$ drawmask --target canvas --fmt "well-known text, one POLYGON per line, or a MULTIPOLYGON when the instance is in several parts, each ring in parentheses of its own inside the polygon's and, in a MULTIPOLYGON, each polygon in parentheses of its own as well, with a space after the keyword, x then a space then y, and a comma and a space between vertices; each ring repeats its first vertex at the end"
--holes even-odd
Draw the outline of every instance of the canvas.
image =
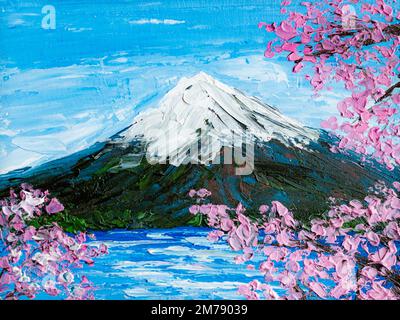
MULTIPOLYGON (((263 0, 153 0, 50 1, 0 0, 0 62, 1 69, 0 106, 0 192, 1 196, 0 299, 47 300, 79 299, 112 300, 290 300, 399 299, 400 181, 399 77, 400 7, 394 0, 312 2, 263 0)), ((185 314, 184 309, 169 309, 160 303, 152 314, 185 314)), ((214 311, 221 314, 245 314, 245 310, 239 306, 214 311)))

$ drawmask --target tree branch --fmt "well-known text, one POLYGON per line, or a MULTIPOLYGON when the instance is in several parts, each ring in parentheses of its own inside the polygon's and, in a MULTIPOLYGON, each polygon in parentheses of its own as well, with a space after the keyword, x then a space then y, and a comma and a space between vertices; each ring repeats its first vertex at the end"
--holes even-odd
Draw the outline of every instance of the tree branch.
MULTIPOLYGON (((387 34, 396 36, 400 36, 400 24, 393 24, 395 25, 390 25, 384 28, 382 31, 387 34)), ((335 33, 327 36, 331 38, 335 36, 345 37, 349 36, 353 36, 359 32, 363 30, 361 29, 357 29, 353 30, 343 30, 340 32, 335 33)), ((336 53, 337 53, 337 49, 333 50, 322 50, 314 52, 313 55, 316 56, 325 55, 323 54, 332 55, 336 53)), ((365 39, 362 44, 363 46, 367 46, 372 45, 377 43, 379 42, 376 42, 371 39, 365 39)), ((389 41, 389 39, 385 39, 380 42, 384 42, 389 41)), ((350 48, 343 47, 344 51, 346 51, 350 48)))
POLYGON ((400 24, 393 24, 395 25, 390 25, 384 28, 383 31, 386 33, 392 34, 393 35, 400 36, 400 24))
POLYGON ((377 103, 381 102, 382 101, 388 97, 392 95, 393 91, 397 88, 400 88, 400 81, 390 87, 386 90, 384 95, 379 98, 376 102, 377 103))

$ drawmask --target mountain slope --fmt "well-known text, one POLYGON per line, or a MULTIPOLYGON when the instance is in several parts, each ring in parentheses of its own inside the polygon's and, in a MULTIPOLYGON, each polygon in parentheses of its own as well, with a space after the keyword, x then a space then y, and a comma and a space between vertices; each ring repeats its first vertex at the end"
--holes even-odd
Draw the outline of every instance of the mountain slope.
POLYGON ((131 127, 117 135, 104 144, 98 144, 85 151, 21 173, 10 174, 0 178, 0 190, 24 182, 29 182, 39 187, 48 189, 64 203, 70 213, 84 219, 89 227, 103 229, 121 227, 141 228, 148 227, 170 227, 189 223, 196 224, 202 223, 189 215, 187 209, 193 201, 187 195, 190 189, 205 187, 213 192, 212 201, 234 206, 241 200, 252 213, 261 204, 276 200, 281 201, 295 212, 298 217, 305 219, 322 212, 327 208, 327 199, 331 196, 341 199, 363 198, 374 183, 379 180, 392 184, 399 171, 388 172, 377 164, 361 164, 356 155, 345 156, 331 153, 328 146, 333 140, 324 133, 308 128, 280 114, 279 111, 219 82, 204 74, 189 79, 184 79, 160 101, 159 108, 146 111, 138 116, 131 127), (237 165, 210 163, 217 156, 225 157, 232 148, 241 144, 243 136, 254 144, 254 170, 248 175, 236 175, 237 165), (188 151, 200 141, 206 141, 202 158, 188 151), (151 165, 145 156, 149 156, 151 165))

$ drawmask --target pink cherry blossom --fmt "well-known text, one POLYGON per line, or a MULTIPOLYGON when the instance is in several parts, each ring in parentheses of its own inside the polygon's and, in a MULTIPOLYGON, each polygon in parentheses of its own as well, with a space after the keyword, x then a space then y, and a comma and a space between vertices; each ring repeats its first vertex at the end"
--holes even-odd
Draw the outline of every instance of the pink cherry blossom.
POLYGON ((327 1, 303 2, 291 5, 285 3, 282 7, 280 24, 263 22, 259 24, 275 36, 268 44, 264 57, 271 58, 289 51, 286 59, 293 64, 293 73, 311 69, 313 73, 304 75, 316 92, 326 89, 330 90, 332 84, 343 85, 348 95, 338 103, 337 108, 343 121, 337 121, 336 117, 331 117, 320 124, 322 128, 333 131, 340 138, 340 142, 334 150, 346 152, 347 148, 375 158, 389 169, 394 171, 394 165, 400 165, 400 147, 398 119, 398 107, 400 103, 400 93, 399 68, 400 56, 396 53, 400 43, 398 28, 399 10, 396 4, 381 0, 372 0, 372 3, 362 3, 358 1, 352 1, 355 13, 344 0, 327 1))
POLYGON ((59 202, 57 198, 52 198, 50 202, 46 207, 46 209, 47 213, 52 214, 58 213, 64 210, 64 206, 59 202))
POLYGON ((56 198, 49 199, 49 193, 36 190, 31 185, 23 184, 18 195, 11 189, 9 198, 1 200, 0 223, 1 221, 0 235, 3 249, 0 253, 0 299, 16 300, 24 297, 30 299, 35 298, 38 294, 43 292, 51 296, 64 296, 68 299, 93 299, 93 286, 87 282, 81 283, 77 282, 73 273, 73 269, 82 267, 83 263, 92 264, 94 257, 107 253, 107 247, 102 244, 97 248, 85 244, 86 236, 82 232, 74 237, 68 235, 55 223, 37 228, 29 224, 29 220, 40 217, 44 208, 49 215, 61 212, 64 208, 56 198), (46 276, 52 278, 45 281, 46 276))
POLYGON ((327 296, 327 293, 324 285, 318 282, 310 282, 309 286, 311 290, 313 290, 319 297, 324 298, 327 296))
POLYGON ((284 21, 276 28, 275 32, 277 35, 279 37, 284 40, 289 40, 293 38, 297 35, 296 30, 289 22, 285 21, 284 21))
POLYGON ((269 206, 265 205, 261 205, 259 209, 260 213, 262 214, 266 214, 269 210, 269 206))
POLYGON ((361 274, 369 280, 374 280, 377 275, 378 272, 377 271, 375 268, 370 267, 366 266, 368 267, 364 267, 361 271, 361 274))
POLYGON ((336 130, 340 127, 339 126, 337 122, 337 118, 333 116, 322 122, 321 123, 321 128, 333 130, 336 130))
POLYGON ((361 298, 363 299, 372 300, 395 300, 396 298, 394 294, 393 294, 391 290, 389 290, 382 285, 382 283, 378 282, 373 282, 372 287, 371 289, 366 292, 366 294, 361 294, 361 298))
POLYGON ((368 232, 367 231, 366 236, 367 238, 371 244, 371 245, 376 246, 378 246, 380 243, 380 239, 379 235, 372 231, 368 232))
POLYGON ((208 239, 213 242, 215 242, 219 240, 224 234, 224 232, 216 230, 213 231, 208 234, 208 239))
POLYGON ((374 194, 368 196, 363 200, 354 200, 336 205, 339 201, 332 200, 331 208, 319 218, 311 221, 311 225, 305 226, 295 220, 293 214, 281 202, 273 201, 267 216, 265 208, 261 206, 259 218, 246 216, 246 209, 241 203, 235 208, 211 204, 206 206, 207 210, 200 210, 207 218, 209 226, 216 229, 209 240, 226 239, 233 251, 242 251, 233 259, 240 265, 261 253, 264 257, 258 268, 267 283, 263 284, 253 282, 240 288, 239 293, 249 299, 261 298, 272 299, 300 299, 309 298, 330 299, 348 299, 355 295, 361 299, 397 298, 396 292, 389 287, 397 285, 390 279, 398 277, 397 260, 399 249, 396 241, 400 241, 399 226, 400 211, 395 204, 398 196, 395 190, 378 183, 374 188, 379 191, 379 198, 374 194), (278 282, 285 293, 278 295, 266 287, 271 282, 278 282), (362 218, 354 228, 344 227, 346 223, 362 218), (328 280, 334 283, 330 291, 322 280, 328 280), (360 259, 362 250, 367 253, 367 257, 360 259))
POLYGON ((370 255, 369 257, 371 261, 382 264, 384 266, 388 269, 390 270, 392 267, 396 265, 397 261, 396 255, 388 249, 386 248, 381 248, 375 253, 370 255))

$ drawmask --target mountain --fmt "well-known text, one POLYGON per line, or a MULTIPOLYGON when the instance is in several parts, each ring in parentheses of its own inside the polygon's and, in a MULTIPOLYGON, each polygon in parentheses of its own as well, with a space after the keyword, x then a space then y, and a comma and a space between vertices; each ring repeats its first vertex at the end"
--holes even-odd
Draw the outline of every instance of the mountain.
POLYGON ((254 214, 260 204, 268 203, 273 200, 279 200, 293 210, 299 219, 309 219, 327 209, 329 196, 341 199, 362 199, 367 193, 369 188, 379 180, 391 185, 399 171, 389 172, 376 163, 362 163, 357 155, 333 154, 329 149, 334 140, 326 132, 308 128, 281 114, 278 110, 216 80, 203 72, 191 78, 184 78, 161 100, 157 108, 147 110, 136 117, 131 126, 103 143, 68 157, 26 171, 0 176, 0 190, 6 193, 8 188, 23 182, 28 182, 38 187, 48 189, 64 203, 70 216, 83 220, 86 226, 97 229, 124 228, 170 227, 187 224, 201 225, 202 221, 189 215, 187 209, 193 201, 188 196, 189 189, 205 187, 212 191, 212 202, 235 206, 240 201, 247 207, 249 214, 254 214), (250 170, 240 171, 247 163, 236 163, 235 158, 251 162, 250 170))
POLYGON ((189 162, 194 159, 187 154, 190 147, 203 137, 202 147, 208 152, 198 162, 206 164, 213 160, 220 151, 222 146, 234 146, 236 141, 244 140, 265 142, 275 139, 286 145, 302 147, 318 139, 319 133, 315 130, 310 129, 283 115, 275 108, 266 105, 255 98, 247 96, 241 92, 222 83, 202 72, 191 78, 183 78, 161 101, 158 108, 149 110, 139 115, 134 121, 133 126, 123 133, 124 141, 131 142, 139 137, 148 142, 147 152, 152 158, 162 161, 168 159, 170 163, 176 166, 189 162))

